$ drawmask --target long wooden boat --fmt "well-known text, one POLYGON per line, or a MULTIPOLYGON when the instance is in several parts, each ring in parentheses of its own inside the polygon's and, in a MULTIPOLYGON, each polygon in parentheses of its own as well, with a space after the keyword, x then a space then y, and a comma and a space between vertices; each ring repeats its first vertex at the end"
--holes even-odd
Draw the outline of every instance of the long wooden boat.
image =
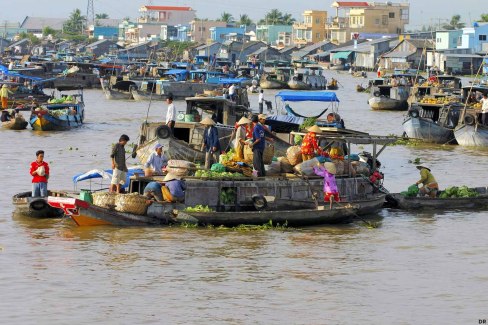
MULTIPOLYGON (((32 192, 27 192, 19 193, 13 196, 12 201, 15 209, 14 213, 24 216, 35 218, 60 218, 64 216, 64 210, 56 208, 50 206, 47 201, 47 198, 41 197, 32 197, 32 192)), ((48 195, 56 195, 52 192, 49 192, 48 195)))
POLYGON ((109 85, 105 80, 101 78, 100 82, 102 90, 105 96, 109 100, 130 100, 134 98, 132 94, 131 89, 137 89, 136 83, 132 81, 119 81, 113 85, 109 85))
POLYGON ((9 121, 5 122, 2 122, 2 127, 12 130, 23 130, 27 128, 28 123, 22 115, 18 114, 14 118, 9 121))
POLYGON ((373 110, 382 110, 401 111, 405 111, 408 109, 408 105, 406 100, 399 100, 392 98, 384 96, 374 96, 376 97, 371 97, 368 101, 368 103, 373 110))
POLYGON ((428 209, 439 209, 443 210, 458 209, 488 209, 488 192, 486 187, 471 188, 478 192, 479 196, 475 197, 461 198, 443 198, 435 197, 437 198, 423 197, 406 197, 399 193, 387 194, 386 200, 391 207, 407 210, 428 209))

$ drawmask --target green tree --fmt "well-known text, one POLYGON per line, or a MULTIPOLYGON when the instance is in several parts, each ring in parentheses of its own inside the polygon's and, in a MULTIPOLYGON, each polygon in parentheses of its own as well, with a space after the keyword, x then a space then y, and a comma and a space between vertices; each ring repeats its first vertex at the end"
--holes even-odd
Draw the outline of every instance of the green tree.
POLYGON ((241 15, 240 15, 238 23, 239 25, 243 25, 248 26, 252 24, 253 22, 247 14, 243 14, 241 15))
POLYGON ((234 21, 234 17, 230 13, 226 12, 223 12, 218 20, 218 21, 222 21, 227 23, 229 24, 233 22, 234 21))
POLYGON ((18 35, 19 39, 19 40, 26 39, 28 39, 31 45, 36 45, 41 43, 41 40, 31 33, 22 32, 18 35))
POLYGON ((56 36, 57 32, 57 31, 52 28, 48 26, 46 26, 42 31, 42 35, 44 36, 53 35, 51 36, 56 36))
POLYGON ((479 22, 488 22, 488 14, 481 14, 479 22))
POLYGON ((81 13, 80 9, 75 9, 70 15, 70 16, 63 26, 64 33, 72 35, 79 35, 83 33, 83 26, 85 25, 86 21, 86 17, 84 17, 81 13))
POLYGON ((95 19, 108 19, 109 17, 109 15, 105 13, 99 13, 101 14, 96 14, 95 17, 95 19))
POLYGON ((293 15, 289 14, 284 14, 282 18, 282 23, 285 25, 294 25, 292 24, 296 22, 296 19, 291 16, 293 15))
POLYGON ((283 17, 283 15, 281 11, 277 9, 272 9, 271 11, 266 14, 265 19, 269 25, 277 25, 281 24, 283 17))
POLYGON ((454 15, 448 24, 443 25, 443 28, 447 30, 453 30, 460 29, 465 27, 465 24, 460 22, 461 18, 461 16, 459 15, 454 15))

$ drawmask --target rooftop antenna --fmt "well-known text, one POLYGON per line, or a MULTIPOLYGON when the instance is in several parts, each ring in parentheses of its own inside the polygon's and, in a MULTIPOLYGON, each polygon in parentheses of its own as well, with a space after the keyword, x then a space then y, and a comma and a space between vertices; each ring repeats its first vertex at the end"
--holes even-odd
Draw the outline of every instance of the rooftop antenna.
POLYGON ((94 25, 95 23, 94 4, 94 0, 88 0, 87 4, 86 19, 88 25, 94 25))

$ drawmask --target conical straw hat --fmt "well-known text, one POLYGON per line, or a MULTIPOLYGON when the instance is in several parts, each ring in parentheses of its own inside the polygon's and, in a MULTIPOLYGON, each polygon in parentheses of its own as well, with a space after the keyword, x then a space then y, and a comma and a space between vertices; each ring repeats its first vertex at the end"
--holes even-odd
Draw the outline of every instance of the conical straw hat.
POLYGON ((205 117, 200 123, 200 124, 207 125, 215 125, 215 123, 211 118, 207 117, 205 117))
POLYGON ((251 122, 252 121, 245 117, 242 117, 238 122, 237 124, 240 125, 250 124, 251 122))
POLYGON ((337 170, 336 172, 336 167, 334 163, 330 162, 326 162, 323 164, 325 169, 330 173, 332 174, 336 174, 337 170))
POLYGON ((319 133, 323 132, 322 131, 317 125, 313 125, 313 126, 308 128, 307 130, 310 132, 319 133))

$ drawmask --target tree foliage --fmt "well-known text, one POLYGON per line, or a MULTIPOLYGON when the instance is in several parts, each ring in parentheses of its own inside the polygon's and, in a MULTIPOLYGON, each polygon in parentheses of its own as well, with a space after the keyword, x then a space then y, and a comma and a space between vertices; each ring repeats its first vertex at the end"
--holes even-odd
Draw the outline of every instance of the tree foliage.
POLYGON ((226 12, 223 12, 218 20, 218 21, 222 21, 228 23, 228 24, 233 22, 234 21, 234 17, 230 13, 226 12))
POLYGON ((488 14, 481 14, 479 22, 488 22, 488 14))
POLYGON ((75 35, 79 35, 83 33, 83 29, 86 22, 86 17, 82 15, 80 9, 75 9, 70 15, 70 16, 63 26, 63 30, 65 34, 75 35))
POLYGON ((278 9, 272 9, 272 10, 267 13, 266 13, 265 17, 258 22, 258 24, 263 25, 263 24, 270 25, 292 25, 296 20, 293 18, 291 14, 283 13, 278 9))
POLYGON ((31 33, 21 32, 18 36, 19 40, 26 39, 28 39, 31 44, 32 45, 36 45, 41 43, 41 40, 33 34, 31 33))
POLYGON ((105 13, 99 13, 101 14, 96 14, 95 17, 95 19, 108 19, 109 17, 109 15, 105 13))
POLYGON ((247 14, 243 14, 239 16, 238 24, 248 26, 252 24, 253 22, 247 14))
POLYGON ((453 30, 460 29, 465 27, 465 23, 460 22, 461 20, 461 16, 459 15, 453 15, 449 23, 443 25, 443 28, 447 30, 453 30))
POLYGON ((52 28, 48 26, 46 26, 42 31, 42 35, 45 36, 50 36, 48 35, 56 36, 57 32, 57 31, 52 28))

